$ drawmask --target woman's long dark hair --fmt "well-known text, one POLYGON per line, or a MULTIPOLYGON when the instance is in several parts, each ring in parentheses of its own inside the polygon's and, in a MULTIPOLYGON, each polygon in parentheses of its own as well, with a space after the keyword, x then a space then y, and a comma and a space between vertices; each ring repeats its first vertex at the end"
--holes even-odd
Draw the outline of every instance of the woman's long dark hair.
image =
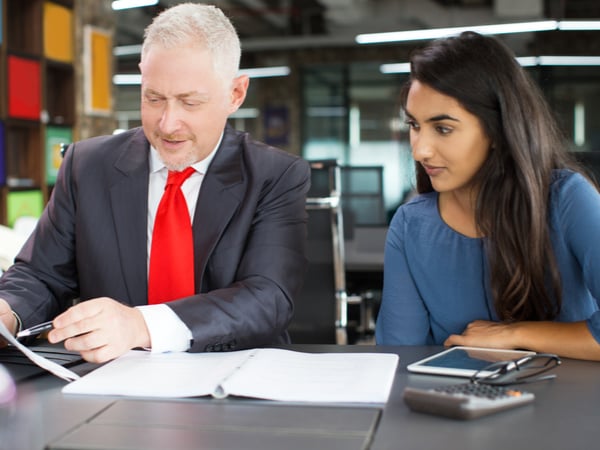
MULTIPOLYGON (((491 287, 497 313, 503 321, 542 320, 553 320, 560 311, 562 301, 560 276, 551 243, 548 216, 549 193, 553 169, 567 167, 577 167, 567 151, 567 145, 539 89, 517 62, 510 50, 496 38, 483 36, 472 32, 466 32, 458 36, 436 41, 411 56, 411 73, 409 82, 403 91, 402 102, 404 107, 411 80, 417 80, 444 94, 454 98, 467 110, 479 119, 492 144, 488 157, 476 176, 475 184, 479 186, 475 215, 476 225, 485 240, 491 275, 491 287)), ((433 190, 430 179, 417 163, 417 191, 428 192, 433 190)))

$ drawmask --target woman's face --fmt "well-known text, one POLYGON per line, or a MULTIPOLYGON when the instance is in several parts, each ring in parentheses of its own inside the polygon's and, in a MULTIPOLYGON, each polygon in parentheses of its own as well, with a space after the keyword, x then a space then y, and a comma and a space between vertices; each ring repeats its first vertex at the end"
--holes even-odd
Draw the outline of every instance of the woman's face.
POLYGON ((454 98, 441 93, 418 81, 413 81, 409 90, 406 105, 406 119, 410 129, 410 140, 413 158, 420 163, 429 177, 433 188, 439 192, 468 191, 472 187, 472 180, 487 158, 491 143, 478 118, 469 112, 454 98))

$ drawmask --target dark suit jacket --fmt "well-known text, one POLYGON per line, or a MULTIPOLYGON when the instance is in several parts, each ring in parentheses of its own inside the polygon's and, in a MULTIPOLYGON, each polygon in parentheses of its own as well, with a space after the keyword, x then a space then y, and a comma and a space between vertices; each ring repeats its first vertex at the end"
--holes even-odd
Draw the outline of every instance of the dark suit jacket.
MULTIPOLYGON (((194 238, 196 295, 167 303, 191 330, 193 335, 192 351, 210 351, 229 350, 288 342, 287 327, 292 317, 294 296, 300 291, 306 266, 305 252, 306 224, 305 200, 309 186, 310 170, 307 162, 295 156, 254 141, 245 133, 237 132, 227 125, 222 142, 205 176, 199 195, 193 223, 194 238)), ((19 254, 15 263, 0 280, 0 297, 6 299, 27 327, 52 318, 70 306, 73 300, 107 296, 133 306, 147 304, 147 217, 149 166, 149 144, 141 129, 134 129, 122 134, 92 138, 71 145, 65 155, 52 195, 36 229, 19 254)))

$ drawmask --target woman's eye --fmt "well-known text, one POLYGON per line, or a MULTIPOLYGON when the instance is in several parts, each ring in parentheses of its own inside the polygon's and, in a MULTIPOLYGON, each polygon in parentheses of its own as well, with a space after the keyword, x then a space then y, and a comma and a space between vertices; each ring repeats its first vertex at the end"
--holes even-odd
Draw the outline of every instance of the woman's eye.
POLYGON ((436 129, 439 134, 444 135, 450 134, 452 132, 452 128, 445 126, 439 125, 435 127, 437 128, 436 129))
POLYGON ((416 122, 416 121, 408 119, 409 120, 405 120, 405 123, 409 128, 414 129, 418 129, 419 126, 418 125, 416 122))

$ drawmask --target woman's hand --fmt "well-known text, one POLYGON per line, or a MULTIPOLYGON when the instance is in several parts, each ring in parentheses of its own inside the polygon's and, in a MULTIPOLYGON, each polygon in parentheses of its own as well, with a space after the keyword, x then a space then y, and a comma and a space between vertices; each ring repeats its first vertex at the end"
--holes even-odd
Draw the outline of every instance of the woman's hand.
POLYGON ((492 348, 513 349, 518 347, 515 341, 514 324, 507 324, 481 320, 477 320, 467 325, 467 326, 461 335, 450 335, 446 340, 444 346, 466 346, 492 348))
POLYGON ((467 325, 462 334, 449 336, 444 343, 445 346, 465 346, 507 349, 522 349, 545 353, 552 353, 564 357, 579 359, 600 361, 600 343, 593 337, 585 321, 573 322, 553 322, 549 321, 504 323, 476 320, 467 325))

